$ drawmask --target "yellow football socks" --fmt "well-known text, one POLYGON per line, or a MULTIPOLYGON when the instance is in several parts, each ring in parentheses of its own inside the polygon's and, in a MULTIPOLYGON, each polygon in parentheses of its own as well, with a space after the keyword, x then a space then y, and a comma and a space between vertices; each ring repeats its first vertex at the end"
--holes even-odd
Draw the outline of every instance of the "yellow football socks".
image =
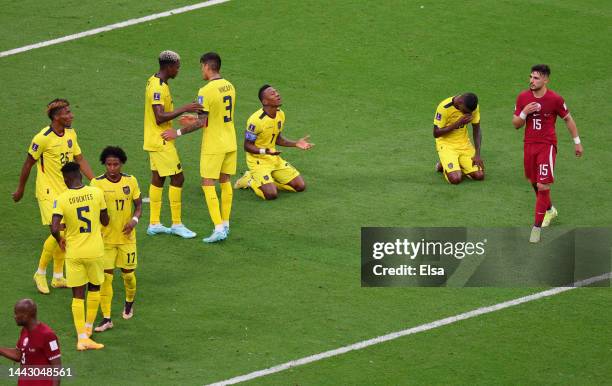
POLYGON ((113 288, 112 284, 114 275, 104 272, 105 280, 102 284, 100 290, 100 307, 104 318, 111 319, 111 307, 113 295, 113 288))
POLYGON ((133 302, 135 297, 137 280, 136 279, 135 273, 133 270, 132 272, 126 273, 122 272, 122 277, 124 282, 126 297, 126 301, 129 302, 133 302))
POLYGON ((296 192, 296 190, 294 188, 287 184, 282 184, 275 182, 274 183, 278 189, 279 189, 290 192, 296 192))
POLYGON ((53 274, 54 278, 62 278, 63 276, 65 257, 65 251, 62 250, 58 245, 54 252, 53 257, 53 274))
POLYGON ((215 186, 202 186, 210 216, 215 226, 221 225, 223 221, 221 216, 218 197, 216 191, 215 186))
POLYGON ((231 212, 233 195, 233 191, 232 187, 231 182, 227 181, 229 182, 220 183, 221 191, 221 216, 223 222, 229 222, 231 212))
POLYGON ((87 296, 87 310, 85 323, 90 326, 93 326, 97 313, 100 302, 100 291, 88 291, 87 296))
POLYGON ((181 187, 177 187, 170 185, 169 190, 169 197, 171 213, 172 223, 175 224, 182 224, 181 217, 181 197, 182 189, 181 187))
POLYGON ((149 188, 150 210, 150 224, 160 224, 160 215, 162 203, 162 198, 163 188, 155 186, 151 184, 149 188))
POLYGON ((73 319, 76 331, 79 339, 86 338, 84 325, 85 323, 85 304, 84 299, 72 298, 72 309, 73 319))
POLYGON ((53 259, 54 252, 57 247, 59 250, 59 245, 54 237, 50 235, 45 241, 43 245, 43 250, 42 250, 39 262, 38 273, 45 273, 48 263, 53 259))

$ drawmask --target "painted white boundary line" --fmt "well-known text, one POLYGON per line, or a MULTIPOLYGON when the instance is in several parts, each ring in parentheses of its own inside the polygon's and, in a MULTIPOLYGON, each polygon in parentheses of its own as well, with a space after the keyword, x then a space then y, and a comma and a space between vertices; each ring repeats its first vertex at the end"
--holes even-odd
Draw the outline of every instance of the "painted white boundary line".
POLYGON ((1 52, 0 53, 0 58, 9 56, 35 49, 53 45, 93 35, 100 33, 122 28, 145 22, 178 14, 187 12, 206 7, 227 2, 231 0, 211 0, 182 7, 163 12, 124 21, 66 36, 25 46, 1 52))
POLYGON ((250 380, 286 370, 292 368, 349 352, 355 350, 359 350, 374 345, 406 336, 429 330, 478 316, 507 308, 543 298, 552 296, 580 287, 586 286, 594 283, 612 278, 612 271, 605 274, 579 281, 575 283, 570 287, 558 287, 500 303, 491 306, 483 307, 457 315, 414 327, 363 341, 350 345, 291 361, 272 367, 211 384, 208 386, 214 386, 229 385, 250 380))

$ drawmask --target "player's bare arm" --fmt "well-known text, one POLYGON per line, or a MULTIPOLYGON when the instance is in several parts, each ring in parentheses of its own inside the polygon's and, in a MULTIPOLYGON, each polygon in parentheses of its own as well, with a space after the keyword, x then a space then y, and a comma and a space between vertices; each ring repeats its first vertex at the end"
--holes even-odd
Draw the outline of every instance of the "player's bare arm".
POLYGON ((523 117, 514 115, 513 116, 512 122, 515 128, 518 129, 524 126, 526 122, 526 119, 527 115, 531 114, 539 110, 540 106, 537 102, 531 102, 525 106, 521 113, 523 117))
POLYGON ((137 224, 138 224, 138 221, 133 219, 135 218, 140 219, 142 212, 142 200, 143 199, 139 198, 134 200, 133 201, 135 208, 133 216, 133 218, 124 226, 123 231, 124 234, 129 235, 137 224))
POLYGON ((23 165, 19 179, 18 187, 17 187, 16 191, 12 193, 12 197, 15 202, 19 202, 23 196, 28 178, 32 168, 36 164, 36 160, 28 153, 23 165))
POLYGON ((583 146, 580 140, 578 130, 575 122, 572 117, 570 113, 569 113, 563 118, 574 143, 575 153, 576 157, 581 157, 583 153, 583 146))
POLYGON ((193 123, 187 125, 177 130, 171 129, 164 131, 161 135, 164 140, 168 141, 175 140, 179 136, 193 132, 205 126, 208 114, 204 112, 200 112, 198 116, 193 123))
POLYGON ((480 167, 482 169, 484 169, 484 165, 483 161, 480 156, 480 152, 481 146, 482 135, 480 127, 480 123, 472 124, 473 133, 473 137, 475 150, 475 154, 472 158, 473 164, 480 167))
POLYGON ((267 148, 263 149, 259 148, 255 145, 254 141, 252 141, 245 139, 244 144, 244 150, 252 154, 259 154, 278 155, 282 153, 279 151, 272 151, 271 149, 267 148))
POLYGON ((109 224, 110 220, 107 209, 102 209, 100 212, 100 221, 103 226, 107 226, 109 224))
POLYGON ((80 155, 75 156, 74 159, 79 165, 80 169, 83 173, 90 181, 94 179, 95 176, 88 162, 81 153, 80 155))
POLYGON ((280 133, 275 141, 277 145, 287 147, 295 147, 299 148, 303 150, 308 150, 315 145, 309 142, 309 135, 303 137, 296 141, 292 141, 285 138, 280 133))
POLYGON ((440 137, 467 124, 472 120, 472 114, 464 114, 459 120, 452 124, 444 127, 440 128, 434 125, 433 132, 433 136, 436 138, 440 137))
MULTIPOLYGON (((59 357, 49 361, 50 366, 52 367, 61 369, 62 365, 61 364, 61 357, 60 359, 59 357)), ((58 378, 54 378, 52 384, 54 386, 60 386, 61 378, 57 377, 58 378)))
POLYGON ((19 349, 15 348, 0 348, 0 355, 16 362, 19 362, 21 358, 21 353, 19 349))
POLYGON ((50 229, 52 235, 56 240, 60 246, 61 250, 65 250, 66 243, 65 245, 65 239, 61 237, 60 232, 63 228, 61 221, 63 217, 64 216, 62 216, 58 214, 53 214, 50 229))
POLYGON ((165 112, 162 104, 156 104, 152 105, 157 125, 170 121, 183 114, 188 112, 191 113, 197 113, 202 111, 202 106, 199 104, 194 102, 185 105, 173 111, 165 112))

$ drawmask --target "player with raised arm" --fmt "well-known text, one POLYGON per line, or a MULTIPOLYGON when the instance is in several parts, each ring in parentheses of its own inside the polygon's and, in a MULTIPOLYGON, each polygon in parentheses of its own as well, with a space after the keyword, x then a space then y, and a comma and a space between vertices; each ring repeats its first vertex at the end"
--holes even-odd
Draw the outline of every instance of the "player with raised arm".
POLYGON ((207 52, 200 59, 202 77, 209 82, 198 91, 198 101, 204 110, 197 117, 191 120, 186 119, 182 121, 185 126, 178 130, 167 129, 162 135, 164 140, 171 141, 181 135, 190 133, 204 126, 201 148, 200 171, 202 179, 202 187, 210 216, 215 227, 211 235, 202 240, 207 243, 217 242, 226 239, 229 233, 229 224, 233 194, 230 176, 236 173, 237 154, 236 135, 233 121, 236 97, 234 86, 220 75, 221 59, 217 53, 207 52), (221 194, 221 206, 217 195, 216 188, 216 182, 220 182, 221 194))
MULTIPOLYGON (((44 367, 61 369, 61 353, 58 339, 54 331, 47 325, 37 320, 37 307, 35 302, 30 299, 22 299, 17 302, 14 307, 14 317, 16 324, 22 328, 17 344, 15 348, 0 348, 0 355, 5 357, 15 362, 20 362, 21 368, 23 370, 29 367, 44 367)), ((45 377, 45 379, 39 380, 30 379, 20 375, 18 385, 23 385, 58 386, 60 383, 60 378, 45 377)))
POLYGON ((168 83, 169 79, 174 79, 178 74, 180 66, 180 58, 178 54, 172 51, 162 51, 159 56, 159 71, 148 79, 145 92, 144 123, 144 148, 149 154, 152 176, 149 188, 150 210, 149 226, 147 230, 148 235, 171 233, 186 238, 194 238, 196 234, 184 226, 181 219, 182 199, 182 188, 184 181, 184 176, 181 164, 174 142, 164 140, 161 136, 162 132, 172 128, 172 120, 186 112, 197 112, 201 110, 201 106, 196 103, 190 103, 175 110, 168 83), (170 176, 169 197, 172 225, 169 229, 161 224, 160 219, 164 182, 170 176))
POLYGON ((436 165, 437 170, 443 172, 447 181, 452 184, 460 184, 464 175, 473 180, 484 180, 484 164, 480 154, 481 146, 480 110, 477 96, 471 92, 463 94, 447 98, 438 104, 434 118, 433 136, 436 142, 436 148, 440 160, 436 165), (469 140, 467 126, 470 122, 472 126, 474 145, 469 140))
MULTIPOLYGON (((76 133, 72 126, 74 116, 66 99, 55 99, 47 105, 46 113, 51 121, 50 125, 43 128, 32 140, 24 163, 21 172, 17 189, 12 195, 14 201, 18 202, 22 199, 30 172, 33 166, 37 165, 36 188, 36 195, 43 225, 51 225, 51 220, 53 200, 61 193, 67 189, 62 176, 61 169, 67 162, 75 161, 79 164, 81 171, 90 179, 94 178, 93 171, 81 152, 76 133)), ((49 290, 46 277, 46 269, 49 262, 54 259, 52 287, 57 288, 66 287, 66 281, 63 274, 64 266, 64 253, 52 236, 48 236, 44 243, 39 261, 38 268, 34 275, 34 279, 39 293, 48 294, 49 290)))
POLYGON ((277 199, 278 189, 293 192, 303 192, 306 187, 304 180, 297 169, 281 158, 275 146, 294 147, 304 150, 309 149, 314 145, 308 142, 308 135, 295 141, 285 138, 281 133, 285 126, 285 116, 284 111, 280 110, 282 103, 281 97, 277 90, 268 84, 260 88, 258 95, 263 107, 251 115, 247 122, 244 145, 248 170, 241 178, 236 181, 235 188, 243 189, 249 187, 261 198, 265 200, 277 199))
POLYGON ((83 185, 78 163, 69 162, 61 168, 67 189, 54 200, 51 233, 62 249, 66 250, 66 273, 67 285, 72 288, 73 297, 72 302, 72 314, 78 338, 77 345, 77 350, 101 349, 105 346, 90 339, 100 300, 100 286, 104 280, 103 258, 104 252, 104 243, 102 237, 102 225, 109 225, 109 218, 103 192, 98 188, 83 185), (65 239, 60 234, 62 219, 65 223, 65 239), (86 285, 88 290, 87 295, 87 313, 85 317, 85 293, 86 285))
POLYGON ((137 264, 136 232, 135 228, 139 221, 142 211, 142 203, 141 194, 138 183, 135 177, 121 172, 122 168, 128 159, 125 153, 120 147, 107 146, 102 152, 99 159, 105 167, 107 172, 91 181, 91 185, 99 188, 103 191, 110 219, 110 224, 102 229, 104 244, 104 279, 100 292, 100 307, 104 318, 95 329, 96 332, 101 332, 113 327, 111 316, 111 307, 113 295, 113 289, 112 285, 115 267, 120 268, 126 292, 123 319, 130 319, 133 315, 133 306, 136 290, 136 280, 135 271, 137 264))
POLYGON ((562 97, 547 87, 549 81, 550 69, 545 63, 532 66, 530 75, 529 88, 518 95, 512 122, 517 130, 525 125, 524 140, 524 170, 536 193, 535 218, 529 241, 535 243, 540 241, 542 227, 546 227, 558 214, 550 199, 550 191, 551 185, 554 181, 554 171, 557 149, 557 141, 555 127, 557 116, 561 117, 565 122, 574 143, 574 150, 576 157, 581 157, 583 153, 583 147, 581 143, 576 125, 562 97))

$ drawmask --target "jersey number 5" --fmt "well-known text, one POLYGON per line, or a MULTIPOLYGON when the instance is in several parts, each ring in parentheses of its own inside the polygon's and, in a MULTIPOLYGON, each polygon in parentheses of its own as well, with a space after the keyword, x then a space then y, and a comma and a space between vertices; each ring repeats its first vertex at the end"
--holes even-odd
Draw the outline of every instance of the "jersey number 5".
POLYGON ((78 207, 77 210, 77 215, 78 219, 84 223, 85 227, 81 226, 79 229, 80 233, 91 233, 91 221, 87 218, 83 216, 83 212, 87 213, 91 212, 89 206, 84 206, 82 207, 78 207))
POLYGON ((228 110, 228 115, 224 116, 224 122, 231 122, 232 120, 232 106, 233 108, 232 102, 232 98, 230 95, 226 95, 225 97, 224 95, 223 102, 226 104, 226 108, 224 109, 228 110))

